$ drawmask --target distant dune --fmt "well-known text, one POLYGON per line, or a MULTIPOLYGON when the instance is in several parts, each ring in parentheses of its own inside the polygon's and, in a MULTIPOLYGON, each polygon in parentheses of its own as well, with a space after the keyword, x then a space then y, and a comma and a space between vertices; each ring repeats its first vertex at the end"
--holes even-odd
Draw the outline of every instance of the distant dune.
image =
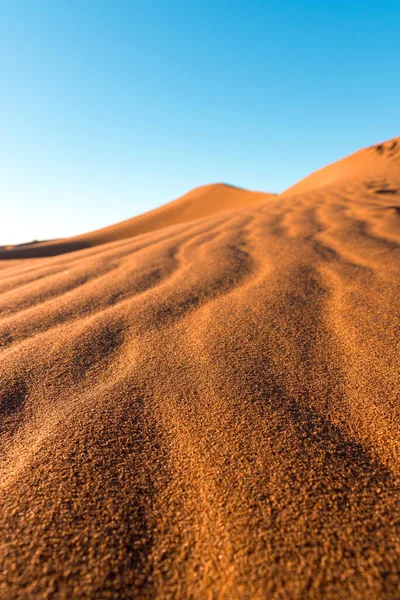
POLYGON ((0 253, 0 450, 3 456, 0 465, 0 598, 5 600, 129 598, 255 600, 393 600, 400 597, 400 352, 400 137, 359 152, 310 175, 280 195, 253 193, 220 184, 199 188, 164 207, 122 223, 78 237, 4 250, 0 253))
POLYGON ((19 258, 27 258, 51 256, 95 246, 102 244, 124 239, 167 227, 172 225, 207 217, 226 211, 230 211, 254 205, 266 200, 275 194, 253 192, 224 184, 213 184, 198 187, 181 197, 161 207, 139 216, 92 232, 66 239, 53 240, 0 248, 0 259, 19 258))

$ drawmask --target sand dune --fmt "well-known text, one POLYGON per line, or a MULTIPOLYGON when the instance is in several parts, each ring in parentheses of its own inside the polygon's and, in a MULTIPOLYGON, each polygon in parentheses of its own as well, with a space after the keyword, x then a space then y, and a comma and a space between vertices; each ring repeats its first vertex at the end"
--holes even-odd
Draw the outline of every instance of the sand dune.
POLYGON ((290 196, 294 194, 310 192, 327 186, 357 183, 370 189, 374 189, 376 193, 396 193, 390 190, 390 182, 393 176, 397 179, 400 166, 400 137, 364 149, 334 163, 315 172, 289 188, 280 195, 285 196, 290 196))
POLYGON ((362 151, 311 176, 279 196, 255 196, 221 187, 208 188, 210 203, 200 209, 196 192, 174 214, 170 207, 85 237, 91 247, 59 256, 0 262, 1 407, 1 599, 23 598, 326 599, 394 599, 400 597, 399 400, 400 149, 399 139, 362 151))
POLYGON ((15 246, 0 247, 0 259, 45 257, 57 255, 124 239, 177 224, 211 216, 223 212, 235 210, 254 205, 273 197, 273 194, 250 191, 224 184, 212 184, 196 188, 183 196, 161 207, 144 214, 104 228, 67 239, 60 239, 15 246))

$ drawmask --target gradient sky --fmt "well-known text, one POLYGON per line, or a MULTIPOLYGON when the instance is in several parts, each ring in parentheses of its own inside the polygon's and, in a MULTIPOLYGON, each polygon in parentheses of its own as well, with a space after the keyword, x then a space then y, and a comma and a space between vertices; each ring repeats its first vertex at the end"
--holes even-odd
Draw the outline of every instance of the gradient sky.
POLYGON ((357 149, 400 135, 400 1, 370 0, 340 1, 192 0, 90 0, 4 0, 0 6, 0 188, 2 208, 0 218, 0 245, 78 234, 131 217, 172 200, 197 185, 221 181, 252 189, 279 192, 310 172, 357 149))

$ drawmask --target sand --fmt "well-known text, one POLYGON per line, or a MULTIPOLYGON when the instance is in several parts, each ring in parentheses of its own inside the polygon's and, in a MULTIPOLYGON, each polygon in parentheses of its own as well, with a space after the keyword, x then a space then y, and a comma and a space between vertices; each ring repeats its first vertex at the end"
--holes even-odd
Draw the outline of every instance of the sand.
POLYGON ((123 598, 224 599, 398 599, 400 595, 399 317, 400 233, 400 138, 361 151, 316 173, 280 195, 256 195, 225 186, 197 189, 175 211, 175 205, 86 236, 86 248, 72 252, 74 240, 49 242, 48 257, 37 258, 36 248, 2 251, 0 264, 1 396, 0 597, 4 599, 119 599, 123 598))

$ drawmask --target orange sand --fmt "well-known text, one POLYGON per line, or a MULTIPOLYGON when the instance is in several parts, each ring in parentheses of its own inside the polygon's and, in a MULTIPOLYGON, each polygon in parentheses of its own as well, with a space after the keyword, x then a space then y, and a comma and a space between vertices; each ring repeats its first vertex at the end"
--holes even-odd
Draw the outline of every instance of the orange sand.
POLYGON ((362 151, 312 175, 280 195, 256 194, 221 185, 203 187, 156 211, 88 235, 1 251, 0 267, 1 418, 0 593, 1 599, 244 599, 395 599, 400 597, 399 395, 400 143, 400 138, 362 151), (44 254, 52 255, 86 247, 73 253, 26 259, 44 254))

